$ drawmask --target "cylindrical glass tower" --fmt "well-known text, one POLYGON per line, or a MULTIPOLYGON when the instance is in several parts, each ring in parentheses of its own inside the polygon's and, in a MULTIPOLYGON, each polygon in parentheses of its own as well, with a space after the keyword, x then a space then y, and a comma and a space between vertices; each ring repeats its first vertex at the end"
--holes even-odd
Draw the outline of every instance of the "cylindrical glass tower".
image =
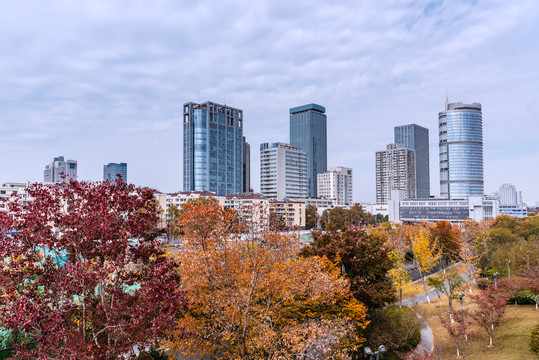
POLYGON ((439 113, 439 143, 440 165, 440 194, 442 198, 455 199, 467 199, 471 196, 484 196, 482 116, 481 104, 477 103, 469 104, 446 102, 445 111, 439 113))

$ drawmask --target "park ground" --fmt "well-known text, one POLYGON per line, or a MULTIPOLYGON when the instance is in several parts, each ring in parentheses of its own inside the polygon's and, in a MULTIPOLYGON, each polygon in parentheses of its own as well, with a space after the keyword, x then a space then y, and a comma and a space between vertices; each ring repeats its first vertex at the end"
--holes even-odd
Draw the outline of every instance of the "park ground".
MULTIPOLYGON (((469 339, 466 344, 466 360, 516 360, 539 359, 539 354, 532 352, 529 346, 531 330, 539 323, 539 312, 534 305, 508 305, 504 323, 493 333, 493 347, 489 347, 489 338, 487 332, 474 324, 468 329, 469 339)), ((447 297, 443 294, 441 298, 431 296, 431 303, 420 303, 411 307, 427 321, 433 332, 436 358, 446 359, 457 359, 456 347, 452 342, 446 330, 442 325, 440 319, 443 316, 449 317, 449 309, 447 297)), ((423 291, 419 281, 405 294, 412 297, 423 291)), ((473 311, 475 306, 467 295, 463 303, 464 308, 473 311)), ((458 298, 452 302, 455 309, 460 308, 460 304, 458 298)), ((480 291, 472 285, 472 293, 480 291)), ((469 294, 467 286, 465 294, 469 294)))

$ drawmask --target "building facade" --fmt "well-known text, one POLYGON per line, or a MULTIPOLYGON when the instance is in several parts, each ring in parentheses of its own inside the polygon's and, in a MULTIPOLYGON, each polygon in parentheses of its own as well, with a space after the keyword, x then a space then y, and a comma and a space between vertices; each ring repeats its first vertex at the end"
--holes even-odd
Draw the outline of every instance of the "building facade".
POLYGON ((109 164, 103 166, 103 181, 113 181, 117 179, 117 178, 119 174, 121 178, 124 182, 127 182, 127 164, 125 163, 109 163, 109 164))
POLYGON ((191 102, 184 104, 183 119, 184 136, 183 183, 184 191, 210 191, 222 196, 232 194, 244 193, 245 168, 250 168, 244 165, 246 160, 244 156, 245 142, 243 135, 243 110, 211 102, 207 102, 200 104, 191 102))
POLYGON ((416 197, 427 199, 430 197, 429 143, 429 131, 428 129, 415 124, 407 124, 409 125, 396 126, 394 129, 394 144, 403 144, 405 148, 413 149, 415 153, 416 185, 416 197))
POLYGON ((348 206, 353 204, 353 180, 352 169, 339 166, 340 167, 331 168, 330 171, 324 173, 318 174, 318 197, 328 199, 335 199, 335 206, 348 206))
POLYGON ((245 137, 243 138, 244 144, 243 166, 243 192, 248 194, 251 190, 250 179, 250 144, 246 142, 245 137))
POLYGON ((405 194, 405 198, 410 199, 416 198, 415 177, 416 173, 415 168, 415 151, 411 149, 405 148, 403 144, 388 144, 386 150, 376 152, 376 204, 386 204, 391 198, 391 190, 402 190, 405 194))
POLYGON ((309 104, 303 106, 295 107, 290 109, 290 144, 294 147, 303 150, 307 155, 308 197, 317 197, 317 175, 327 171, 327 118, 325 112, 325 108, 316 104, 309 104))
POLYGON ((306 207, 304 201, 293 200, 291 201, 270 201, 270 214, 275 213, 283 217, 289 229, 305 229, 305 213, 306 207))
POLYGON ((481 104, 477 103, 470 104, 456 103, 450 103, 446 101, 445 110, 439 113, 439 146, 440 168, 440 197, 450 199, 467 199, 471 196, 484 196, 482 113, 481 104))
POLYGON ((268 198, 281 200, 288 199, 298 199, 307 197, 308 188, 307 183, 307 154, 303 151, 290 145, 282 143, 264 143, 260 145, 260 177, 261 193, 268 198))
POLYGON ((500 205, 516 205, 518 204, 517 193, 516 187, 513 185, 508 183, 504 183, 506 184, 502 184, 499 188, 499 191, 500 205))
POLYGON ((77 161, 73 160, 69 160, 65 161, 63 156, 59 156, 54 158, 53 162, 46 166, 44 172, 44 182, 69 182, 70 178, 71 179, 77 180, 77 161))

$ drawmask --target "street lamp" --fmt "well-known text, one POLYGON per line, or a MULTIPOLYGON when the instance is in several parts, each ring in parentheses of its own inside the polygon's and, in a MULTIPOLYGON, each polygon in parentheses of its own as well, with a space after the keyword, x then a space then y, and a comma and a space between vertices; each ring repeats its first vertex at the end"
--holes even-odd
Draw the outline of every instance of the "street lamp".
POLYGON ((530 255, 530 250, 528 250, 527 253, 527 268, 529 271, 530 267, 530 259, 529 261, 530 255))
POLYGON ((511 260, 508 260, 508 277, 510 278, 511 273, 510 272, 510 266, 511 260))
POLYGON ((500 273, 496 272, 493 274, 495 289, 496 291, 497 289, 497 278, 499 274, 500 273))
POLYGON ((364 357, 370 356, 369 357, 369 359, 372 360, 375 354, 376 356, 376 360, 379 360, 379 354, 387 351, 385 345, 380 345, 377 351, 373 352, 370 347, 365 347, 364 350, 364 357))

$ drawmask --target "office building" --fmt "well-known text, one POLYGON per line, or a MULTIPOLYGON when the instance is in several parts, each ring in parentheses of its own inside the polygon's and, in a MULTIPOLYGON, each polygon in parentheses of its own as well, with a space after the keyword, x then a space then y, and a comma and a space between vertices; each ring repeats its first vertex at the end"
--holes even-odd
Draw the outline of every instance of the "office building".
POLYGON ((307 154, 303 151, 288 144, 279 143, 264 143, 260 145, 260 175, 261 193, 268 198, 280 200, 289 199, 298 199, 307 197, 308 188, 307 183, 307 154))
POLYGON ((386 150, 376 152, 376 204, 386 204, 391 197, 391 190, 402 190, 406 199, 411 199, 416 198, 415 163, 415 151, 412 149, 405 148, 403 144, 388 144, 386 150))
POLYGON ((247 193, 251 192, 250 181, 250 144, 246 142, 245 137, 243 138, 244 144, 243 165, 243 193, 247 193))
POLYGON ((470 104, 456 103, 450 103, 446 101, 445 110, 439 113, 440 196, 443 198, 452 199, 467 199, 471 196, 484 196, 483 164, 483 144, 481 104, 477 103, 470 104))
POLYGON ((399 144, 403 144, 405 148, 413 149, 415 151, 416 187, 416 197, 428 199, 430 195, 429 155, 429 131, 428 129, 415 124, 410 124, 408 125, 396 126, 394 129, 394 143, 399 144))
POLYGON ((317 175, 327 171, 327 118, 325 112, 325 108, 316 104, 309 104, 303 106, 295 107, 290 109, 290 144, 294 147, 303 150, 307 155, 308 197, 317 197, 317 175))
POLYGON ((44 182, 69 182, 70 178, 71 179, 77 180, 77 161, 73 160, 69 160, 65 161, 63 156, 59 156, 54 158, 53 162, 46 166, 44 172, 44 182))
POLYGON ((392 198, 388 203, 389 213, 389 221, 398 223, 403 222, 410 223, 448 221, 454 223, 463 223, 467 219, 471 219, 476 221, 491 220, 500 214, 499 201, 497 198, 482 196, 476 196, 465 199, 454 200, 446 199, 404 199, 402 191, 393 191, 392 198))
POLYGON ((103 166, 103 181, 113 181, 117 179, 119 174, 121 179, 125 182, 127 182, 127 164, 125 163, 109 163, 109 164, 103 166))
POLYGON ((318 197, 326 199, 335 199, 335 206, 345 206, 352 205, 353 200, 352 169, 339 166, 340 167, 331 168, 330 171, 324 173, 318 174, 318 197))
POLYGON ((184 139, 183 180, 184 191, 209 191, 221 196, 240 193, 244 192, 245 165, 246 160, 244 156, 245 142, 243 135, 243 110, 211 102, 207 102, 200 104, 190 102, 184 104, 183 119, 184 139))
POLYGON ((508 183, 504 183, 506 184, 502 184, 499 188, 499 191, 500 205, 516 205, 518 204, 517 195, 517 191, 514 185, 508 183))

